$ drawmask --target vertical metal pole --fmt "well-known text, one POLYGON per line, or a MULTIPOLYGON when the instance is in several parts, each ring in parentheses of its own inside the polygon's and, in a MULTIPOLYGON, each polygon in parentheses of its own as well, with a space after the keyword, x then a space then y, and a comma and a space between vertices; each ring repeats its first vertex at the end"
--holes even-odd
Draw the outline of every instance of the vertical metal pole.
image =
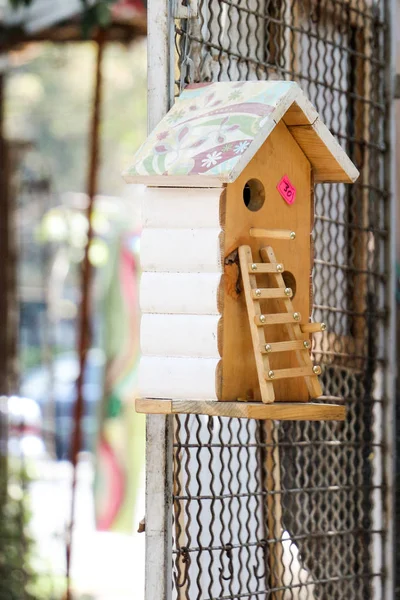
POLYGON ((395 442, 396 373, 397 369, 396 350, 396 210, 397 201, 396 184, 396 127, 394 109, 394 94, 396 55, 396 0, 386 0, 385 7, 385 21, 389 31, 386 43, 386 55, 388 67, 386 77, 386 100, 388 113, 386 120, 386 137, 389 155, 386 162, 386 187, 390 193, 386 227, 389 234, 386 256, 386 263, 388 270, 388 286, 387 293, 389 316, 386 326, 385 342, 387 355, 387 364, 385 382, 385 397, 383 423, 384 457, 385 507, 384 513, 385 517, 384 560, 385 573, 383 599, 388 600, 393 600, 394 596, 395 576, 394 521, 395 442))
POLYGON ((173 86, 174 80, 173 39, 173 20, 170 0, 151 0, 148 4, 147 26, 148 32, 148 58, 148 134, 152 131, 173 104, 174 92, 173 86))
POLYGON ((173 422, 172 416, 154 415, 147 415, 146 420, 146 541, 145 564, 145 600, 170 600, 172 595, 172 456, 173 422))
MULTIPOLYGON (((146 542, 145 565, 145 600, 170 600, 172 595, 172 489, 173 437, 173 416, 149 415, 146 418, 146 542)), ((148 133, 153 129, 169 109, 173 102, 173 23, 170 0, 151 0, 148 5, 148 133)))

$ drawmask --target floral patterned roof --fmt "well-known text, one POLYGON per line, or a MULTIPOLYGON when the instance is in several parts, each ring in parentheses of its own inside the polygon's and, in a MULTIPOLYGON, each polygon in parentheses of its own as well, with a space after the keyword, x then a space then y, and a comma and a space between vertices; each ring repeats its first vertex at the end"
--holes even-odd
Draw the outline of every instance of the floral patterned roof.
MULTIPOLYGON (((133 165, 123 174, 127 182, 168 185, 168 177, 173 179, 172 185, 188 185, 196 179, 196 185, 216 185, 234 181, 248 163, 277 124, 295 101, 303 111, 302 115, 312 127, 319 117, 297 83, 285 81, 256 81, 252 82, 229 82, 191 85, 184 90, 172 108, 153 131, 135 155, 133 165)), ((330 136, 336 168, 339 161, 337 154, 342 154, 350 165, 355 168, 324 125, 323 136, 330 136)), ((336 180, 345 181, 354 180, 357 175, 351 174, 345 169, 345 177, 336 180)))

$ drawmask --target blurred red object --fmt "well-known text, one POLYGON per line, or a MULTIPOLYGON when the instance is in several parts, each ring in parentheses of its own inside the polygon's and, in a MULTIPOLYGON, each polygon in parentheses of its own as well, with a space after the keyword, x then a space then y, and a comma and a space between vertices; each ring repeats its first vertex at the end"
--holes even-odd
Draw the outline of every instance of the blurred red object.
POLYGON ((112 6, 112 14, 115 19, 120 20, 128 21, 137 16, 142 14, 146 12, 146 0, 120 0, 116 4, 112 6))

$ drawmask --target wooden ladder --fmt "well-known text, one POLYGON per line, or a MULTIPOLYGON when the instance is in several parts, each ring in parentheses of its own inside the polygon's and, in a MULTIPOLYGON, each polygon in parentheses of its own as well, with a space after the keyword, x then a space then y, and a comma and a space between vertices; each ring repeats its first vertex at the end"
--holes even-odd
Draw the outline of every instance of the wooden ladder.
POLYGON ((291 300, 292 290, 286 286, 282 274, 284 266, 276 260, 272 247, 268 246, 261 249, 260 254, 263 263, 254 263, 250 246, 239 246, 239 258, 248 315, 256 365, 261 394, 261 398, 264 403, 272 403, 275 399, 273 382, 280 379, 291 378, 304 378, 311 398, 319 397, 323 392, 317 376, 321 371, 320 366, 313 366, 310 355, 310 342, 304 339, 304 333, 325 330, 325 324, 314 324, 300 325, 301 315, 295 311, 291 300), (295 351, 299 367, 272 370, 270 366, 269 355, 275 352, 295 351), (265 333, 265 326, 281 324, 285 327, 288 337, 288 341, 268 342, 265 333), (274 314, 262 314, 260 303, 262 299, 276 299, 281 312, 274 314), (275 287, 259 288, 257 284, 257 275, 266 273, 272 280, 275 287))

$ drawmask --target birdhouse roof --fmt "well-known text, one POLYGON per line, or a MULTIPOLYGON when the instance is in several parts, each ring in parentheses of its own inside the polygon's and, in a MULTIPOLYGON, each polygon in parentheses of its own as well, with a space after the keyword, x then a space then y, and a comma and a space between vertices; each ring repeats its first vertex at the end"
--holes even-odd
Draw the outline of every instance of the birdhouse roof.
POLYGON ((152 132, 136 153, 133 164, 124 174, 126 182, 163 186, 212 187, 235 181, 268 137, 276 125, 282 120, 312 165, 315 182, 339 182, 352 183, 358 176, 358 171, 347 155, 324 124, 318 114, 297 83, 285 81, 251 81, 247 82, 222 82, 206 84, 194 84, 185 88, 172 108, 152 132))

